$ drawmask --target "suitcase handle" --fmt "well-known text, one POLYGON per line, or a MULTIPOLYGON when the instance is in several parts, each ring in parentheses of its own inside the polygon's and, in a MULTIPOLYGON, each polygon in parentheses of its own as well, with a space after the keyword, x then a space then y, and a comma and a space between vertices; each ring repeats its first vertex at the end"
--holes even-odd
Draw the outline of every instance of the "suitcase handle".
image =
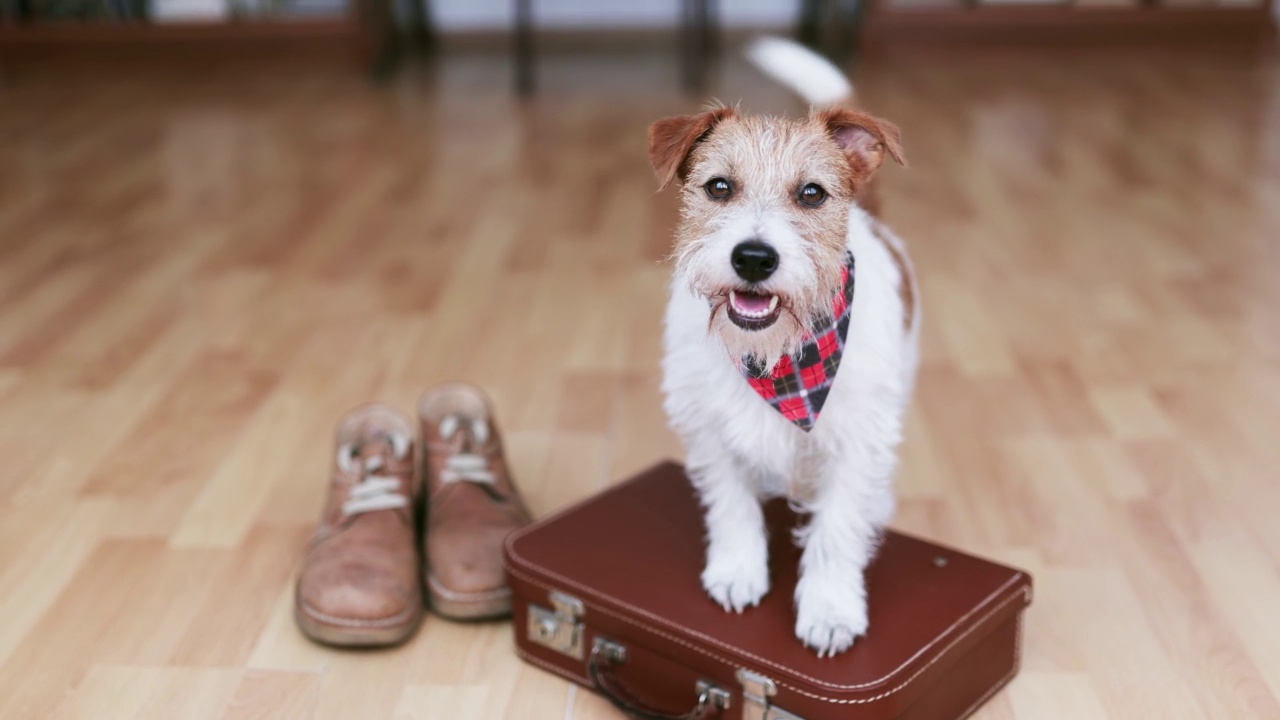
POLYGON ((730 696, 727 692, 705 681, 699 681, 694 689, 697 694, 695 706, 689 711, 682 714, 675 714, 657 709, 640 700, 620 683, 613 673, 613 669, 626 660, 626 647, 599 637, 595 641, 588 663, 589 676, 598 690, 618 709, 639 720, 716 720, 729 705, 730 696))

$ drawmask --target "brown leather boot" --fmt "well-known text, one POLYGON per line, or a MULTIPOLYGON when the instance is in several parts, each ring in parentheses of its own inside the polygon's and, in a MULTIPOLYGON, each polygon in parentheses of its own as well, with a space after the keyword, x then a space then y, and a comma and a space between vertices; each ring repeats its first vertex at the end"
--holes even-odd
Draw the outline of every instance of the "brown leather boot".
POLYGON ((396 644, 411 636, 424 615, 414 513, 415 470, 414 431, 410 420, 393 407, 371 403, 348 412, 340 421, 336 434, 337 449, 325 511, 319 529, 309 545, 296 589, 295 618, 302 632, 317 642, 345 646, 370 646, 396 644))
POLYGON ((511 611, 511 597, 502 561, 502 546, 507 535, 530 521, 530 516, 509 475, 500 440, 487 399, 479 389, 465 384, 446 384, 426 392, 419 401, 418 410, 424 444, 427 517, 425 531, 427 591, 431 607, 441 615, 456 619, 477 619, 503 616, 511 611))

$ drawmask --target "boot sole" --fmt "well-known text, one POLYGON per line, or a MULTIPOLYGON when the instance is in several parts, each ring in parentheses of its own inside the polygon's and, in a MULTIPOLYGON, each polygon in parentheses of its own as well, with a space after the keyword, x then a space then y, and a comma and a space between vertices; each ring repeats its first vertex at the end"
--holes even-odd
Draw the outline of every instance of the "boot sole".
POLYGON ((405 622, 384 626, 345 626, 315 618, 299 605, 295 604, 294 609, 295 622, 303 634, 315 642, 329 646, 358 648, 387 647, 401 644, 413 636, 423 620, 425 612, 418 612, 405 622))
POLYGON ((490 591, 475 593, 461 593, 447 589, 432 576, 428 575, 427 582, 428 599, 431 608, 437 615, 454 620, 484 620, 505 618, 511 614, 512 602, 510 588, 505 587, 490 591))

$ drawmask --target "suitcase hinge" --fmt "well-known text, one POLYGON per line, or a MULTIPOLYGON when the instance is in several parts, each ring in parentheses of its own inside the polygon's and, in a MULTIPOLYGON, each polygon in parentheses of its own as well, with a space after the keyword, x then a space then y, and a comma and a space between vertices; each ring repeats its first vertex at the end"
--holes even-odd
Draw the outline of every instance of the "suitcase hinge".
POLYGON ((739 669, 736 674, 737 681, 742 685, 744 706, 742 720, 804 720, 798 716, 771 704, 771 699, 777 692, 776 684, 769 678, 745 669, 739 669))
POLYGON ((553 609, 531 604, 529 609, 527 627, 528 637, 530 641, 579 660, 584 659, 584 632, 581 620, 584 613, 584 604, 576 598, 557 591, 551 591, 548 597, 553 609))

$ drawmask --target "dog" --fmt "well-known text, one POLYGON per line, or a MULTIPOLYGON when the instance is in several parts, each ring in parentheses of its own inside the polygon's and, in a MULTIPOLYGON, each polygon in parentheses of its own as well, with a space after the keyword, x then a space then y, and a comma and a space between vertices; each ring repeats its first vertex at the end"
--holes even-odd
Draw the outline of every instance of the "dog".
POLYGON ((663 378, 664 407, 686 450, 688 471, 705 510, 707 549, 701 585, 727 611, 740 612, 759 603, 771 587, 762 500, 783 495, 809 519, 794 535, 803 552, 794 600, 796 637, 823 658, 843 652, 868 630, 864 571, 895 508, 893 475, 918 361, 919 292, 904 244, 860 205, 878 168, 889 159, 905 165, 898 127, 852 106, 853 88, 843 74, 823 58, 790 41, 768 38, 756 41, 747 53, 757 66, 801 95, 813 108, 804 120, 757 116, 718 104, 696 114, 660 119, 649 128, 648 150, 660 187, 679 182, 682 213, 675 233, 674 274, 665 316, 663 378))

